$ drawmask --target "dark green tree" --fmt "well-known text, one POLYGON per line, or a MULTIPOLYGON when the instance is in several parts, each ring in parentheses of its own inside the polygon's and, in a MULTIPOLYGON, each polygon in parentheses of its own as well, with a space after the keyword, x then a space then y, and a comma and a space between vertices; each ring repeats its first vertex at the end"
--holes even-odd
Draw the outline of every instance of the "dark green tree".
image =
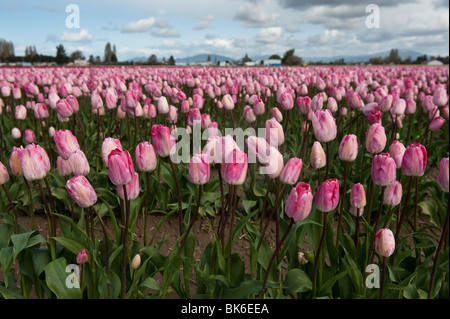
POLYGON ((62 65, 68 62, 68 58, 64 47, 62 44, 59 44, 56 48, 57 52, 56 53, 56 62, 58 65, 62 65))
POLYGON ((171 55, 168 60, 167 64, 170 65, 175 65, 175 60, 173 56, 171 55))

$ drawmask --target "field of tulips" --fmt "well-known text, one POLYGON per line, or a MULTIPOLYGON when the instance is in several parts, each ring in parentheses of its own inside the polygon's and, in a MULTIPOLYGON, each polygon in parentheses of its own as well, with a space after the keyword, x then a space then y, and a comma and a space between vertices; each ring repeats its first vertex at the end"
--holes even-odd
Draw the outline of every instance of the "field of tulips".
POLYGON ((449 299, 449 141, 449 67, 403 66, 347 66, 343 67, 256 67, 252 68, 178 67, 96 67, 0 68, 0 298, 51 299, 169 299, 316 299, 449 299), (169 220, 176 225, 176 231, 159 237, 158 233, 169 220), (210 235, 198 241, 198 224, 206 221, 210 235), (172 238, 172 248, 161 249, 172 238), (137 236, 137 224, 142 229, 143 237, 137 236), (235 248, 244 241, 246 251, 235 248))

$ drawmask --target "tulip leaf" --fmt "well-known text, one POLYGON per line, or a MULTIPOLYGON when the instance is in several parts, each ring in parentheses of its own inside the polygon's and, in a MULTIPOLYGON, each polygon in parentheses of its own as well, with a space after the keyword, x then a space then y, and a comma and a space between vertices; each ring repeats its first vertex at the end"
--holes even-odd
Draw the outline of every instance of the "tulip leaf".
POLYGON ((88 249, 78 242, 67 238, 59 237, 55 237, 54 240, 58 242, 67 249, 71 252, 76 255, 80 254, 78 253, 83 249, 88 250, 88 249))
POLYGON ((65 258, 61 257, 62 258, 57 259, 46 265, 44 269, 45 273, 45 278, 47 285, 51 290, 56 295, 58 299, 81 299, 82 296, 80 288, 75 285, 67 285, 66 281, 71 278, 68 276, 75 276, 76 273, 70 271, 66 272, 67 268, 67 264, 65 258))
POLYGON ((285 281, 284 280, 283 285, 287 287, 285 292, 286 294, 299 293, 307 292, 312 290, 312 281, 303 270, 296 268, 298 269, 292 269, 287 273, 285 281))

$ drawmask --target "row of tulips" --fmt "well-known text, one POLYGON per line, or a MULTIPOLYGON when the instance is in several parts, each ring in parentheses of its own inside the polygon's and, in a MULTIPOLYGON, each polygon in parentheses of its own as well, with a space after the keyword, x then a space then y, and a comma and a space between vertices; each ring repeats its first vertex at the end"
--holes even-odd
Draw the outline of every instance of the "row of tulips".
POLYGON ((0 228, 0 264, 4 277, 0 292, 6 298, 19 295, 29 297, 32 288, 37 297, 165 298, 171 291, 184 298, 276 297, 389 298, 448 297, 448 229, 448 68, 258 68, 254 69, 140 68, 85 68, 2 69, 0 75, 1 98, 0 105, 0 159, 9 157, 10 172, 2 162, 0 181, 6 201, 1 207, 3 222, 0 228), (219 216, 214 240, 206 246, 199 265, 194 258, 195 237, 191 231, 199 215, 219 216), (168 257, 159 248, 167 238, 155 244, 147 234, 150 228, 158 228, 173 214, 178 214, 179 232, 176 243, 168 257), (380 261, 382 268, 381 286, 375 292, 364 284, 366 266, 380 261), (72 259, 81 266, 81 286, 74 290, 65 285, 65 267, 72 259), (37 201, 47 216, 49 236, 46 240, 37 232, 34 220, 37 201), (243 145, 237 135, 227 134, 226 127, 259 129, 263 123, 265 134, 247 136, 243 145), (250 245, 248 261, 232 250, 244 229, 250 245), (181 143, 194 151, 188 162, 175 161, 181 143), (133 234, 137 218, 143 216, 145 237, 140 243, 133 234), (20 213, 30 214, 32 229, 25 229, 17 222, 20 213), (159 225, 148 225, 147 218, 150 213, 162 214, 159 225), (419 209, 430 216, 430 222, 419 228, 419 209), (11 266, 14 261, 20 266, 20 279, 17 284, 11 266), (271 242, 265 234, 274 220, 275 240, 271 242), (196 292, 190 292, 192 271, 197 276, 196 292), (176 141, 183 129, 188 135, 188 141, 176 141), (199 125, 206 139, 195 135, 199 125), (113 233, 108 230, 105 218, 113 225, 113 233), (31 271, 30 258, 39 260, 31 271), (94 234, 99 223, 103 235, 94 234), (155 280, 156 273, 161 273, 163 282, 155 280), (429 231, 439 230, 438 238, 429 231))

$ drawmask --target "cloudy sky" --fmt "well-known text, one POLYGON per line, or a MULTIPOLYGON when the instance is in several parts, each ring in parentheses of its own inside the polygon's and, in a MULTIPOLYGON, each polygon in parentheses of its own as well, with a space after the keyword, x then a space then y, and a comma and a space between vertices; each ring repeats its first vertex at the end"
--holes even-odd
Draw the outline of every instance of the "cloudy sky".
POLYGON ((173 55, 176 59, 203 53, 224 55, 236 59, 241 58, 247 53, 251 58, 274 54, 282 56, 285 51, 294 48, 296 55, 307 57, 332 57, 340 55, 355 55, 387 51, 393 48, 414 50, 429 55, 449 55, 449 0, 350 0, 346 1, 334 0, 177 0, 120 0, 44 0, 40 1, 22 0, 0 0, 0 39, 14 42, 16 55, 23 55, 26 45, 35 45, 40 54, 56 55, 56 45, 63 44, 68 54, 80 49, 86 57, 91 55, 103 57, 105 45, 108 41, 116 46, 119 61, 156 54, 159 59, 173 55), (66 8, 70 3, 79 7, 79 28, 70 28, 66 20, 74 22, 66 8), (379 28, 367 28, 367 21, 376 23, 374 11, 366 11, 368 4, 376 4, 379 9, 379 28))

